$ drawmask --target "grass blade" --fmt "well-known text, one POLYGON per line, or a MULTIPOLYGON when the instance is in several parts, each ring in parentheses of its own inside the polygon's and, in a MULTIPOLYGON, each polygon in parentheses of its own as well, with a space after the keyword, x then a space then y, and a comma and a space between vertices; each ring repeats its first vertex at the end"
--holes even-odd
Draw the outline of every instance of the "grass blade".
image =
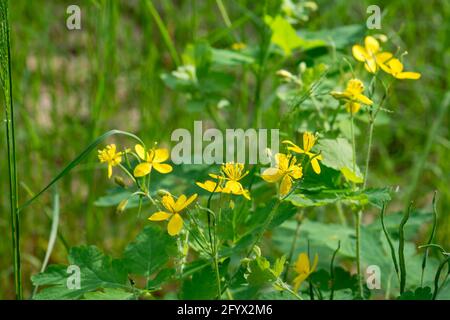
POLYGON ((0 77, 4 95, 5 107, 5 117, 9 180, 10 195, 11 229, 14 266, 14 278, 16 297, 18 299, 23 299, 23 293, 21 277, 20 242, 20 226, 18 206, 18 185, 17 180, 16 157, 15 132, 14 125, 14 113, 12 87, 12 77, 10 41, 9 25, 8 0, 0 0, 0 77))

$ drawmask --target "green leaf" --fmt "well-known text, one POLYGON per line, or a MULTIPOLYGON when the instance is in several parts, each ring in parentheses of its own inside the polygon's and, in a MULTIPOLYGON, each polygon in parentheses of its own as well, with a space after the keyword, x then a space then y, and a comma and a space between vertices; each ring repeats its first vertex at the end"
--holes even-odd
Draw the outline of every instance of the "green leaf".
POLYGON ((285 55, 290 56, 293 50, 300 47, 304 49, 310 49, 315 47, 322 46, 326 43, 320 40, 305 40, 298 36, 294 28, 290 25, 288 21, 282 17, 278 15, 274 18, 270 16, 266 15, 264 18, 265 23, 271 28, 272 32, 271 42, 276 45, 283 49, 285 55))
POLYGON ((234 67, 235 66, 253 64, 255 61, 253 57, 242 53, 230 50, 222 49, 216 49, 212 48, 212 59, 213 63, 222 66, 234 67))
POLYGON ((144 276, 149 276, 155 272, 160 270, 169 260, 169 258, 175 256, 177 252, 176 242, 175 238, 170 236, 166 231, 154 225, 147 225, 137 237, 135 241, 129 244, 126 248, 123 255, 123 259, 126 264, 129 273, 144 276))
POLYGON ((204 299, 214 299, 217 295, 217 285, 216 276, 214 271, 210 263, 200 270, 194 273, 193 274, 191 279, 186 279, 183 283, 181 291, 181 299, 193 300, 204 299))
POLYGON ((70 281, 77 274, 73 273, 68 273, 68 266, 58 265, 50 265, 45 272, 32 276, 33 285, 42 286, 47 286, 35 295, 33 299, 79 299, 87 293, 95 291, 102 288, 120 288, 125 290, 129 289, 128 279, 126 269, 122 260, 117 260, 103 254, 99 249, 94 246, 83 246, 71 248, 69 255, 69 266, 75 266, 79 268, 80 272, 80 287, 71 289, 68 284, 74 284, 70 281))
POLYGON ((323 45, 331 45, 339 50, 348 50, 352 45, 360 42, 365 33, 365 29, 363 25, 349 25, 347 26, 343 26, 331 29, 324 29, 317 31, 300 30, 297 34, 306 40, 321 40, 323 45))
MULTIPOLYGON (((341 138, 335 139, 320 139, 317 145, 317 149, 321 151, 323 157, 322 164, 338 171, 340 171, 344 168, 353 168, 353 162, 352 147, 350 143, 345 139, 341 138)), ((354 174, 358 176, 362 176, 360 170, 356 165, 354 174)))
POLYGON ((135 295, 131 292, 116 288, 107 288, 102 291, 90 292, 89 292, 84 295, 84 298, 88 300, 133 300, 135 299, 135 295))

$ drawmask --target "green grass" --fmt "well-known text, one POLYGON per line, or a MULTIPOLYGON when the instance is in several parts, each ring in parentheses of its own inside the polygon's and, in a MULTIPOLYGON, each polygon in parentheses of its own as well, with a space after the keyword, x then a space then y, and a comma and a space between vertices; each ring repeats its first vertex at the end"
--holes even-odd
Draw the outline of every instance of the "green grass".
MULTIPOLYGON (((188 112, 184 96, 167 88, 160 79, 160 73, 174 70, 182 58, 185 46, 194 40, 208 40, 216 47, 228 48, 235 41, 264 46, 268 40, 254 16, 260 16, 264 10, 272 10, 254 1, 107 1, 80 1, 83 30, 69 32, 65 27, 65 10, 71 1, 45 2, 18 0, 10 2, 12 74, 12 88, 8 77, 2 72, 2 83, 6 93, 6 120, 13 120, 13 105, 15 109, 15 129, 12 121, 2 128, 0 148, 10 161, 0 161, 0 233, 5 235, 18 228, 17 199, 22 204, 35 195, 101 134, 111 129, 133 132, 147 142, 169 143, 170 133, 177 128, 190 128, 194 120, 204 118, 204 114, 188 112)), ((396 198, 389 206, 394 212, 412 199, 417 207, 430 209, 434 191, 438 190, 437 210, 440 214, 436 240, 448 250, 450 246, 450 190, 448 186, 450 167, 449 112, 443 101, 450 83, 450 23, 450 2, 443 0, 424 3, 419 1, 397 0, 393 1, 376 1, 384 11, 381 32, 388 35, 395 44, 408 51, 407 62, 424 76, 419 82, 398 83, 386 106, 394 110, 395 120, 375 129, 368 184, 373 187, 400 186, 396 198)), ((67 245, 96 244, 110 254, 120 251, 148 223, 133 213, 117 216, 112 209, 98 208, 92 204, 112 186, 106 178, 93 153, 58 182, 60 225, 50 263, 65 262, 67 245)), ((21 212, 20 222, 22 258, 17 250, 11 251, 11 241, 0 241, 0 288, 0 299, 15 297, 12 288, 20 283, 20 258, 22 263, 24 297, 29 298, 33 289, 28 278, 39 271, 47 250, 53 204, 51 192, 47 192, 21 212)), ((295 61, 279 61, 276 65, 268 64, 261 70, 244 69, 238 72, 232 89, 236 110, 222 113, 220 118, 236 127, 259 126, 276 127, 279 123, 269 105, 276 85, 273 75, 278 68, 295 69, 298 62, 305 58, 300 54, 295 61)), ((366 16, 365 8, 374 1, 318 1, 319 9, 303 27, 308 30, 317 30, 351 24, 364 24, 366 16)), ((367 148, 366 124, 356 120, 356 144, 367 148)), ((419 244, 427 242, 431 224, 422 228, 414 240, 419 244)), ((338 221, 331 208, 317 212, 316 216, 328 221, 338 221)), ((2 70, 9 70, 3 61, 7 44, 1 41, 2 70)), ((357 154, 358 163, 364 163, 366 154, 360 150, 357 154)), ((19 248, 18 234, 13 231, 14 249, 19 248)), ((362 221, 373 219, 379 213, 371 211, 362 221)), ((263 49, 260 56, 262 63, 267 58, 263 49)), ((280 108, 280 103, 275 101, 272 105, 280 108)), ((118 137, 115 141, 129 141, 118 137)))

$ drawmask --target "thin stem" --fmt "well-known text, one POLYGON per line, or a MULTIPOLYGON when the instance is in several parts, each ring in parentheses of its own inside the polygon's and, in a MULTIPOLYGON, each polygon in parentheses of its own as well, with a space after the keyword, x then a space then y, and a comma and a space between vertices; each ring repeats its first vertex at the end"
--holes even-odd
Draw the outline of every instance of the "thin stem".
POLYGON ((358 283, 359 293, 362 299, 364 297, 363 294, 363 283, 361 267, 361 220, 362 212, 360 209, 356 214, 355 228, 356 238, 356 253, 357 273, 358 283))
MULTIPOLYGON (((295 251, 297 240, 300 233, 301 219, 301 217, 300 216, 297 220, 297 224, 294 236, 292 242, 288 258, 287 260, 288 264, 288 269, 287 267, 283 277, 283 281, 286 282, 288 277, 290 267, 289 269, 290 264, 291 266, 293 256, 295 251)), ((303 216, 303 212, 299 215, 303 216)))
POLYGON ((147 6, 157 25, 163 38, 163 40, 168 48, 170 54, 175 65, 178 66, 182 63, 178 55, 174 44, 165 25, 160 16, 158 12, 154 6, 151 0, 147 0, 149 1, 146 1, 147 6))
POLYGON ((2 22, 0 26, 1 46, 0 51, 6 49, 7 52, 1 52, 1 77, 5 99, 5 116, 8 163, 9 183, 10 195, 11 231, 14 266, 14 279, 16 299, 21 300, 23 296, 21 273, 20 242, 20 228, 18 196, 18 188, 17 179, 15 133, 14 124, 14 113, 12 87, 12 75, 10 43, 8 1, 1 0, 0 13, 2 22))
POLYGON ((262 229, 258 235, 256 239, 252 245, 247 253, 247 258, 251 254, 255 246, 258 244, 262 237, 264 233, 267 229, 272 221, 274 216, 277 211, 278 208, 281 203, 281 202, 278 198, 276 203, 272 208, 272 209, 267 218, 264 224, 262 229))
POLYGON ((351 112, 351 128, 352 146, 352 170, 355 174, 356 172, 356 146, 355 142, 354 125, 354 115, 352 109, 351 112))

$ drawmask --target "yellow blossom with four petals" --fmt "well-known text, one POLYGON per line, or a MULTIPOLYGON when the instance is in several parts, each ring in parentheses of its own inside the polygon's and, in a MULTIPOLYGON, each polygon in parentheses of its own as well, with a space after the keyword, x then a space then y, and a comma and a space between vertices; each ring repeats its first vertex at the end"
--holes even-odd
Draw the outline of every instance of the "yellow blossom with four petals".
POLYGON ((268 168, 262 173, 261 177, 266 181, 270 183, 275 183, 281 180, 280 187, 280 195, 283 196, 288 194, 292 187, 293 180, 300 179, 303 175, 302 169, 301 165, 296 164, 297 159, 292 155, 287 155, 279 153, 275 155, 276 166, 274 167, 268 168))
POLYGON ((375 73, 381 65, 387 61, 392 58, 392 54, 388 52, 382 52, 379 43, 375 38, 371 36, 366 36, 364 42, 364 47, 360 45, 354 45, 352 48, 352 53, 355 59, 359 61, 363 62, 366 70, 371 73, 375 73))
POLYGON ((108 166, 108 178, 111 178, 112 174, 112 171, 113 167, 118 165, 121 163, 122 159, 123 152, 117 152, 117 149, 115 144, 109 144, 111 145, 107 145, 104 149, 98 151, 98 157, 101 163, 105 163, 106 162, 108 166))
POLYGON ((350 79, 345 90, 346 91, 341 92, 333 91, 330 93, 335 99, 342 100, 346 102, 345 106, 346 106, 348 112, 354 113, 358 112, 362 104, 368 105, 372 105, 373 101, 371 100, 363 94, 364 90, 364 85, 362 81, 358 79, 350 79))
POLYGON ((298 146, 291 141, 287 140, 281 142, 289 145, 288 150, 301 154, 307 154, 310 159, 313 170, 316 174, 320 174, 321 170, 320 166, 319 161, 323 160, 322 155, 313 153, 311 151, 312 147, 315 145, 316 139, 315 135, 310 132, 305 132, 303 135, 303 149, 298 146))
POLYGON ((196 184, 200 187, 210 192, 226 193, 231 194, 244 196, 246 199, 251 200, 249 191, 245 189, 239 181, 245 177, 248 173, 248 171, 244 171, 244 164, 240 163, 234 163, 230 162, 222 165, 221 170, 222 175, 209 174, 210 177, 217 180, 217 181, 208 180, 204 182, 197 182, 196 184))
POLYGON ((144 161, 136 166, 134 170, 134 177, 142 177, 147 175, 151 172, 152 168, 159 172, 164 174, 169 173, 173 170, 171 165, 163 163, 168 160, 169 156, 169 151, 163 148, 153 149, 146 151, 142 145, 138 144, 135 146, 135 150, 140 159, 144 161))
POLYGON ((169 235, 174 236, 179 234, 182 229, 183 225, 183 220, 180 214, 183 210, 197 198, 197 193, 188 198, 184 195, 182 195, 175 201, 172 195, 168 194, 163 196, 161 201, 164 207, 168 211, 158 211, 151 215, 148 219, 151 221, 164 221, 169 219, 168 223, 167 228, 169 235))

